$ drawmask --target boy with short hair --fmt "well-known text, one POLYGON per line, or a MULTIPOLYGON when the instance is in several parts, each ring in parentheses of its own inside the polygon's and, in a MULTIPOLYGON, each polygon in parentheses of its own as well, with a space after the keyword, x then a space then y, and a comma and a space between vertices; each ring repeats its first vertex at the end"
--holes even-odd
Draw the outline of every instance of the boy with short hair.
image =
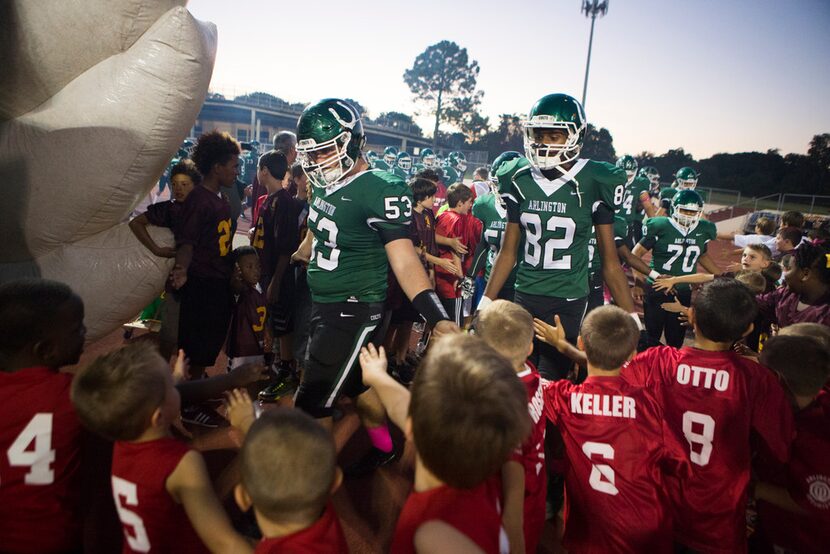
POLYGON ((803 235, 800 228, 790 226, 786 227, 782 227, 777 231, 775 244, 777 253, 774 258, 775 261, 781 261, 784 256, 793 254, 797 246, 801 243, 803 235))
POLYGON ((83 302, 66 284, 42 279, 27 279, 0 284, 0 418, 3 422, 0 432, 0 526, 0 551, 13 553, 81 551, 80 471, 82 427, 69 396, 72 374, 58 372, 60 367, 77 363, 83 348, 85 335, 83 302))
POLYGON ((830 377, 830 351, 827 346, 827 327, 816 324, 796 324, 781 330, 786 331, 799 326, 796 333, 782 334, 767 341, 761 354, 760 362, 780 375, 791 396, 795 417, 796 435, 790 450, 790 459, 786 467, 763 463, 758 467, 760 480, 755 487, 755 495, 760 523, 760 533, 775 552, 824 552, 830 542, 830 504, 827 493, 830 482, 830 392, 824 387, 830 377))
POLYGON ((508 358, 525 387, 527 394, 527 408, 532 420, 531 435, 502 467, 502 478, 504 494, 504 511, 503 522, 511 547, 511 551, 535 553, 540 539, 546 513, 547 474, 545 465, 545 434, 544 401, 541 378, 537 370, 527 359, 533 348, 533 319, 529 312, 517 304, 498 298, 477 314, 476 332, 488 345, 508 358))
POLYGON ((733 344, 749 333, 758 310, 754 297, 747 287, 733 279, 717 279, 703 288, 694 300, 688 316, 695 333, 695 347, 656 347, 639 354, 624 369, 623 374, 631 383, 658 388, 668 427, 685 436, 693 471, 689 479, 670 479, 667 483, 675 513, 675 538, 683 546, 702 551, 720 550, 734 552, 746 552, 745 512, 750 472, 750 434, 754 431, 766 444, 771 454, 780 461, 786 460, 788 447, 793 435, 793 420, 785 394, 772 372, 732 351, 733 344))
MULTIPOLYGON (((473 195, 471 190, 463 184, 457 184, 450 187, 447 192, 447 204, 449 208, 438 216, 436 229, 436 233, 450 239, 459 238, 470 253, 474 251, 481 229, 474 233, 467 221, 473 200, 473 195)), ((435 269, 436 291, 444 307, 453 319, 457 325, 461 326, 463 321, 462 302, 462 292, 459 286, 461 279, 469 265, 470 257, 461 257, 451 248, 439 245, 440 257, 451 261, 459 270, 458 274, 446 270, 438 264, 435 269)))
POLYGON ((271 351, 271 334, 266 324, 267 312, 265 297, 259 288, 261 269, 256 249, 251 246, 243 246, 234 250, 235 270, 232 284, 235 300, 226 348, 228 359, 228 371, 247 363, 265 363, 265 353, 271 351))
MULTIPOLYGON (((342 482, 342 473, 336 465, 336 450, 332 435, 312 418, 300 410, 286 410, 265 411, 248 429, 240 456, 241 481, 234 490, 235 501, 243 511, 253 510, 263 538, 256 547, 256 554, 274 554, 288 552, 312 552, 318 554, 339 554, 348 551, 344 535, 330 498, 342 482)), ((245 392, 236 391, 236 402, 252 418, 252 406, 245 392)))
POLYGON ((122 523, 125 539, 124 552, 252 552, 251 548, 243 538, 235 533, 215 494, 201 454, 171 436, 170 426, 179 416, 180 398, 166 361, 147 342, 137 342, 99 358, 78 373, 72 385, 72 400, 84 425, 108 439, 115 441, 112 464, 112 487, 115 504, 122 523))
POLYGON ((584 352, 589 377, 580 385, 565 380, 544 383, 545 414, 560 430, 569 464, 566 474, 566 494, 564 546, 572 552, 670 552, 672 548, 672 518, 669 498, 664 491, 666 480, 663 474, 685 476, 691 472, 683 448, 675 434, 666 426, 664 414, 654 392, 628 383, 621 374, 622 366, 635 355, 640 333, 631 316, 616 306, 608 305, 595 308, 585 319, 578 340, 578 347, 584 352))
POLYGON ((503 552, 499 491, 497 484, 492 478, 519 444, 525 440, 530 430, 526 392, 507 360, 477 337, 458 334, 444 337, 431 347, 417 374, 410 393, 387 374, 385 353, 382 348, 378 351, 371 345, 361 350, 360 359, 365 384, 377 392, 392 421, 412 439, 416 449, 414 490, 407 499, 399 518, 390 551, 394 554, 419 552, 488 553, 503 552))
POLYGON ((781 216, 779 228, 794 227, 799 230, 803 229, 805 223, 805 219, 803 214, 797 211, 784 211, 781 216))

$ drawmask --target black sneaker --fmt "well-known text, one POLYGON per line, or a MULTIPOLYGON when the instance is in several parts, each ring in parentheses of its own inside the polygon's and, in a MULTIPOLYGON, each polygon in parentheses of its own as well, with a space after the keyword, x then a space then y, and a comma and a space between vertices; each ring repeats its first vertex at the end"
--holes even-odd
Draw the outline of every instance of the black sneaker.
POLYGON ((208 428, 216 428, 228 424, 227 420, 214 410, 208 406, 202 405, 188 406, 182 409, 181 416, 183 422, 190 424, 208 428))
POLYGON ((378 468, 389 464, 395 461, 399 457, 394 448, 389 452, 384 452, 373 446, 370 451, 362 458, 356 462, 348 466, 344 470, 344 476, 348 478, 356 478, 368 475, 378 468))
POLYGON ((274 402, 290 393, 296 389, 299 383, 297 377, 291 372, 278 374, 276 380, 258 393, 258 399, 262 402, 274 402))

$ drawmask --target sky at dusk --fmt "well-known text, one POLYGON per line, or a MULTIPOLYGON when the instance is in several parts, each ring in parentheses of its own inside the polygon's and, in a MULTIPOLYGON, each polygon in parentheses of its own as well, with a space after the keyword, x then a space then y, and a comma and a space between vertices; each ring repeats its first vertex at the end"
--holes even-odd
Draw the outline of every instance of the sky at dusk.
MULTIPOLYGON (((830 0, 610 0, 608 14, 596 23, 586 106, 589 122, 610 129, 618 153, 655 152, 682 147, 699 159, 720 152, 764 151, 777 147, 783 153, 805 153, 812 135, 830 131, 830 0)), ((580 13, 580 0, 445 1, 385 2, 371 0, 302 2, 191 0, 187 6, 198 19, 211 21, 218 26, 219 45, 211 88, 229 95, 262 90, 292 102, 306 102, 325 97, 351 97, 362 103, 373 117, 386 110, 421 114, 415 119, 429 134, 434 126, 425 106, 416 104, 401 75, 427 46, 445 39, 458 42, 481 67, 477 86, 486 93, 480 110, 494 122, 502 112, 524 114, 541 95, 560 91, 581 98, 591 21, 580 13)))

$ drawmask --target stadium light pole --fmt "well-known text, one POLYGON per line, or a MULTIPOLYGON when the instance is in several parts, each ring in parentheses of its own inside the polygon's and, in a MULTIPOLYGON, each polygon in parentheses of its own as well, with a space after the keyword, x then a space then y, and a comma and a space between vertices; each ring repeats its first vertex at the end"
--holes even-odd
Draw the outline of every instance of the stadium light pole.
POLYGON ((609 0, 583 0, 582 5, 582 11, 586 16, 591 18, 591 27, 584 83, 583 89, 582 102, 583 108, 585 107, 589 72, 593 37, 595 21, 598 15, 603 16, 607 13, 609 0))

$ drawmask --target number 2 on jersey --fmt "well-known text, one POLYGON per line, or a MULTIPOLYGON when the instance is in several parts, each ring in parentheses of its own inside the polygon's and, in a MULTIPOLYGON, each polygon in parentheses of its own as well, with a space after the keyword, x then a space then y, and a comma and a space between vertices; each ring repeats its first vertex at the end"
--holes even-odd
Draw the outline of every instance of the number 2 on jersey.
POLYGON ((560 229, 565 229, 564 237, 556 239, 552 238, 545 240, 542 245, 542 227, 541 218, 538 214, 528 213, 521 213, 521 221, 526 230, 525 253, 525 262, 534 267, 538 267, 541 261, 542 269, 571 269, 571 255, 564 255, 559 259, 555 259, 555 250, 568 250, 573 243, 576 228, 575 223, 572 219, 558 216, 552 216, 547 220, 546 231, 553 233, 560 229))

